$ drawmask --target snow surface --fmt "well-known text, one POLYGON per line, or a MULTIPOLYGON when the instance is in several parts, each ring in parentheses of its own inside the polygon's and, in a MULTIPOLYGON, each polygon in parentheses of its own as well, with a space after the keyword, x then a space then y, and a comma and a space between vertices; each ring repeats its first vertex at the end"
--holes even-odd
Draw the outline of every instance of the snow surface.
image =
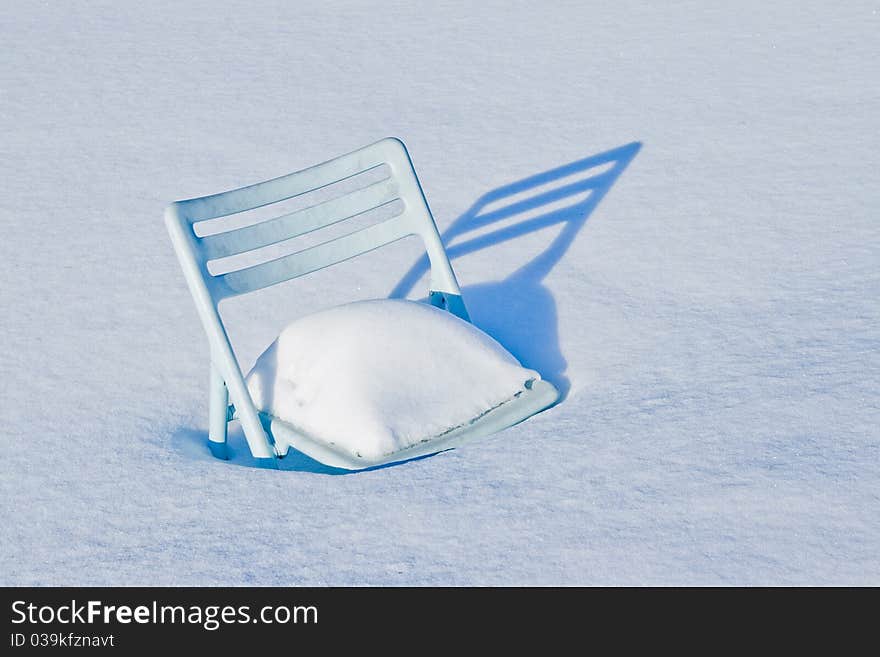
MULTIPOLYGON (((876 2, 484 2, 113 2, 18 3, 0 15, 0 168, 3 448, 0 458, 0 584, 880 584, 880 186, 880 18, 876 2), (442 232, 475 323, 568 394, 561 404, 513 428, 434 457, 346 477, 294 454, 282 472, 253 468, 238 427, 232 432, 233 462, 214 461, 205 449, 209 349, 161 220, 165 204, 285 174, 391 134, 405 139, 442 232), (580 173, 592 182, 589 198, 569 211, 531 193, 580 173), (612 173, 596 178, 591 162, 612 173)), ((421 298, 428 289, 411 240, 267 291, 233 300, 222 309, 245 370, 291 319, 338 303, 394 295, 421 298)))
POLYGON ((542 378, 536 371, 524 369, 512 355, 485 333, 448 312, 423 303, 397 299, 379 299, 345 304, 302 317, 289 324, 257 360, 246 381, 256 407, 290 424, 310 437, 348 452, 352 456, 376 460, 467 424, 525 390, 527 382, 542 378))

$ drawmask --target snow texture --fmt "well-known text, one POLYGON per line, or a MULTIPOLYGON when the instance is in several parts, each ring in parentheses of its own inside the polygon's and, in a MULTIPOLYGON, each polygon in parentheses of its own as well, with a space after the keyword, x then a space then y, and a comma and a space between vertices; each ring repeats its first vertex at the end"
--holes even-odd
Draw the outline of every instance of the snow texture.
MULTIPOLYGON (((880 584, 880 185, 880 15, 876 2, 455 2, 16 2, 0 15, 0 192, 2 442, 0 461, 0 584, 880 584), (560 404, 508 430, 433 457, 347 476, 293 453, 282 471, 255 468, 236 423, 231 430, 233 461, 212 460, 206 448, 209 349, 161 219, 167 203, 233 188, 297 170, 391 134, 406 141, 476 324, 566 394, 560 404)), ((416 241, 406 241, 221 307, 244 371, 289 321, 323 308, 369 298, 423 298, 428 288, 416 241)))
POLYGON ((348 452, 352 456, 376 460, 465 425, 524 391, 527 383, 541 378, 536 371, 524 369, 501 345, 474 326, 445 311, 423 303, 394 299, 361 301, 345 304, 302 317, 288 325, 260 357, 247 377, 247 385, 257 408, 285 421, 312 438, 348 452))

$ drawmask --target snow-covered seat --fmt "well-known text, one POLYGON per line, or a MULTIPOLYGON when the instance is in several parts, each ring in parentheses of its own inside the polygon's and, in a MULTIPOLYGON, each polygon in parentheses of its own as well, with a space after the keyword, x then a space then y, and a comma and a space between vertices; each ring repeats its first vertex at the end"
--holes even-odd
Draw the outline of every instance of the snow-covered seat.
MULTIPOLYGON (((492 339, 470 326, 464 300, 404 144, 398 139, 388 138, 348 154, 286 176, 218 194, 175 202, 166 209, 165 221, 208 339, 211 353, 211 375, 208 443, 214 456, 227 459, 227 422, 239 418, 252 456, 270 463, 284 456, 291 446, 326 464, 349 469, 360 469, 429 454, 458 445, 465 438, 488 434, 510 426, 555 403, 558 397, 556 389, 534 372, 519 367, 512 356, 495 353, 495 346, 485 344, 487 371, 503 371, 518 384, 517 390, 494 385, 492 376, 484 377, 478 385, 466 371, 449 369, 438 390, 448 390, 452 410, 471 408, 472 417, 451 417, 447 425, 434 423, 424 436, 410 430, 401 438, 400 426, 412 427, 413 417, 434 405, 434 399, 422 398, 407 404, 386 395, 380 399, 371 393, 369 380, 362 381, 363 389, 379 404, 366 407, 370 413, 407 406, 409 424, 387 422, 379 428, 394 437, 390 448, 354 449, 354 442, 341 445, 320 428, 307 430, 290 414, 279 411, 277 404, 253 397, 260 394, 258 379, 272 369, 257 365, 246 383, 218 310, 220 301, 265 288, 343 261, 411 235, 420 236, 431 265, 428 302, 462 320, 449 325, 447 344, 424 346, 444 350, 450 359, 463 358, 456 345, 492 339), (209 272, 209 262, 247 253, 338 223, 394 201, 399 201, 392 217, 299 251, 218 274, 209 272), (385 166, 388 177, 337 197, 256 223, 199 237, 194 227, 199 223, 281 202, 385 166), (474 394, 484 395, 486 408, 479 410, 454 402, 474 394), (505 370, 502 361, 509 357, 510 370, 505 370), (495 398, 504 389, 503 401, 495 398)), ((419 385, 421 379, 440 374, 423 371, 406 373, 400 382, 401 390, 419 385)), ((425 321, 421 314, 408 311, 407 323, 425 321)), ((319 373, 320 385, 326 385, 326 373, 319 373)), ((278 381, 278 385, 304 382, 278 381)))

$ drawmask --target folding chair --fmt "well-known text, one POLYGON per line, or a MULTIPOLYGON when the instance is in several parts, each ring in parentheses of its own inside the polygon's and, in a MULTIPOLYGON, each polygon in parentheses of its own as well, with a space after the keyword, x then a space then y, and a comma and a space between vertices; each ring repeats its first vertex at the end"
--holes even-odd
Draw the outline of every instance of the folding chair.
POLYGON ((328 465, 358 469, 433 453, 456 445, 466 438, 491 433, 516 423, 553 404, 559 396, 553 385, 541 380, 504 407, 405 454, 379 462, 355 462, 301 435, 283 421, 256 410, 217 307, 221 301, 278 284, 341 262, 412 235, 420 236, 430 263, 429 303, 469 321, 461 292, 404 144, 396 138, 387 138, 348 154, 291 174, 227 192, 172 203, 165 211, 165 222, 209 342, 211 358, 208 444, 215 457, 227 459, 227 425, 233 418, 239 419, 252 456, 267 466, 286 455, 289 445, 328 465), (195 233, 195 224, 277 203, 348 179, 387 164, 389 177, 330 200, 256 223, 200 237, 195 233), (219 274, 209 273, 208 262, 260 249, 335 224, 399 200, 395 214, 381 222, 281 257, 219 274))

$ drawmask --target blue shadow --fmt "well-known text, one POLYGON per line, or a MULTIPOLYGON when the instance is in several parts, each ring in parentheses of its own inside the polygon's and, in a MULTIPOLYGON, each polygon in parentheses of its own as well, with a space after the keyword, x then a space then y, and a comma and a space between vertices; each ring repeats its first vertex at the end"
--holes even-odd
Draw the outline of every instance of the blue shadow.
MULTIPOLYGON (((525 366, 536 370, 559 389, 563 400, 571 386, 565 374, 567 364, 559 346, 556 301, 543 281, 565 254, 599 203, 640 150, 642 143, 634 142, 500 187, 483 195, 440 235, 451 259, 481 251, 557 224, 562 224, 562 229, 543 251, 502 280, 463 286, 462 295, 474 324, 500 342, 525 366), (515 218, 519 215, 526 215, 523 219, 469 239, 467 234, 515 218), (551 204, 564 206, 551 209, 551 204), (589 173, 601 166, 601 171, 589 173)), ((422 256, 406 273, 388 295, 393 298, 405 298, 429 268, 428 256, 422 256)))

